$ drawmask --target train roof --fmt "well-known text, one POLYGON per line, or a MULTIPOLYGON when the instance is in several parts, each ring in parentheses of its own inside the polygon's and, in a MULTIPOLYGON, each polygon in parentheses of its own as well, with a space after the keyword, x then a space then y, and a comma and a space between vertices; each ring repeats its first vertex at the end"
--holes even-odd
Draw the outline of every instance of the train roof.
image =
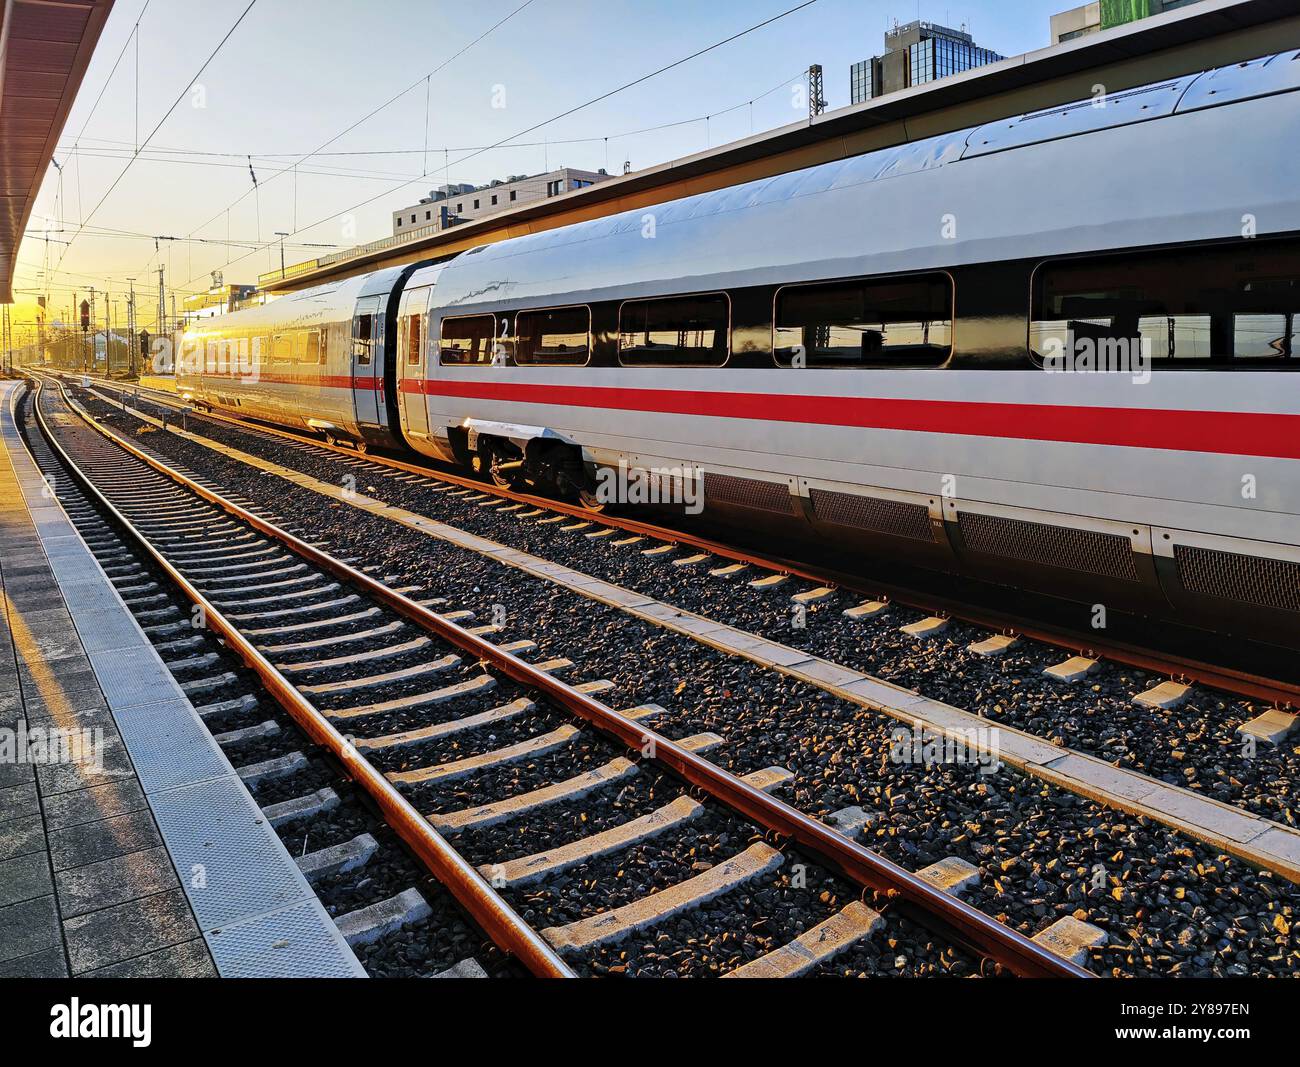
POLYGON ((651 295, 796 280, 941 268, 954 265, 1241 236, 1249 213, 1259 235, 1300 230, 1300 186, 1294 181, 1294 146, 1300 133, 1300 52, 1288 52, 999 121, 674 201, 473 249, 451 261, 438 279, 434 304, 445 311, 578 302, 609 296, 651 295))

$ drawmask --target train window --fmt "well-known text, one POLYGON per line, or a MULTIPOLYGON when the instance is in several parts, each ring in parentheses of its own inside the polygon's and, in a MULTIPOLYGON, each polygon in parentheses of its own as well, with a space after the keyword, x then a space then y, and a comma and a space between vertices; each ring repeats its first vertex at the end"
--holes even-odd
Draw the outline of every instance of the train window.
POLYGON ((514 362, 520 365, 586 365, 590 350, 590 310, 586 305, 538 311, 523 311, 516 314, 515 329, 514 362))
POLYGON ((320 364, 321 360, 321 333, 316 330, 310 330, 306 335, 305 353, 304 362, 310 365, 320 364))
POLYGON ((462 365, 486 365, 491 363, 495 334, 495 318, 492 314, 457 318, 443 319, 441 326, 440 359, 443 364, 462 365))
POLYGON ((943 273, 903 278, 847 281, 783 287, 776 292, 774 315, 774 357, 779 366, 831 368, 930 366, 944 362, 952 352, 952 280, 943 273))
POLYGON ((406 338, 407 364, 414 366, 420 363, 421 357, 422 313, 417 312, 408 316, 406 320, 406 338))
POLYGON ((293 358, 293 336, 288 334, 280 334, 275 336, 272 358, 273 363, 291 363, 293 358))
POLYGON ((1297 366, 1297 331, 1300 318, 1300 242, 1254 239, 1221 246, 1047 262, 1035 271, 1029 349, 1050 370, 1063 358, 1071 368, 1082 362, 1089 369, 1124 371, 1148 361, 1154 369, 1187 366, 1297 366))
POLYGON ((622 364, 630 366, 722 366, 728 358, 729 304, 726 294, 706 294, 702 295, 624 301, 619 310, 619 357, 622 364))
POLYGON ((372 358, 372 344, 373 314, 362 314, 357 317, 355 352, 357 364, 365 366, 370 365, 372 358))

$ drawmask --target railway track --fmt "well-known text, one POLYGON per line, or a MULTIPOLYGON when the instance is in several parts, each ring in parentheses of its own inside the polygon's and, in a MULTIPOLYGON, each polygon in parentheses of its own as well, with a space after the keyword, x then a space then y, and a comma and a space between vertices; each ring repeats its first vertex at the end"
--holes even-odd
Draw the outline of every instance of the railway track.
MULTIPOLYGON (((621 712, 597 698, 612 686, 602 678, 564 679, 569 662, 542 654, 534 637, 471 622, 416 588, 398 589, 279 526, 248 499, 228 499, 195 475, 79 415, 43 385, 33 408, 42 438, 94 503, 76 511, 98 537, 113 578, 156 630, 176 668, 224 699, 206 709, 230 746, 278 735, 261 716, 262 697, 226 695, 245 672, 293 720, 312 752, 292 749, 239 768, 249 782, 279 783, 265 795, 284 811, 309 809, 321 789, 294 794, 297 777, 319 751, 343 769, 395 834, 502 953, 540 975, 667 972, 789 975, 827 968, 834 957, 878 961, 870 967, 890 974, 931 953, 943 971, 974 974, 985 960, 1017 975, 1085 975, 1086 971, 854 840, 868 814, 850 806, 825 823, 773 796, 792 776, 783 766, 734 775, 704 757, 725 742, 706 730, 671 739, 653 727, 665 709, 629 701, 621 712), (207 633, 218 635, 244 670, 210 673, 216 661, 194 651, 193 634, 176 605, 160 617, 136 550, 185 595, 207 633), (713 931, 706 950, 697 949, 700 922, 713 931)), ((349 928, 385 913, 390 931, 428 911, 418 888, 410 887, 340 919, 349 928)), ((375 861, 369 842, 350 838, 329 854, 343 875, 375 861)))
POLYGON ((423 463, 412 463, 390 455, 357 451, 331 441, 214 412, 197 412, 175 396, 159 390, 142 390, 109 381, 95 381, 120 395, 145 396, 150 402, 197 420, 235 427, 270 441, 291 442, 307 450, 354 460, 360 458, 381 467, 493 497, 529 508, 544 508, 550 513, 685 549, 739 568, 749 568, 776 578, 796 578, 861 598, 861 604, 893 604, 917 611, 923 617, 965 623, 1009 644, 1019 640, 1039 642, 1093 662, 1103 660, 1168 679, 1175 684, 1198 684, 1285 709, 1300 709, 1300 685, 1293 680, 1111 639, 1096 631, 1084 634, 964 600, 878 580, 869 581, 832 568, 748 550, 662 524, 612 514, 592 512, 580 506, 494 484, 423 463))
MULTIPOLYGON (((184 455, 215 449, 213 461, 231 477, 248 466, 295 483, 289 493, 332 495, 337 507, 378 517, 368 538, 351 538, 352 552, 370 551, 366 543, 407 543, 417 555, 431 538, 456 547, 438 570, 411 565, 409 554, 396 566, 414 580, 448 581, 448 571, 463 574, 470 552, 482 558, 460 590, 468 603, 498 611, 504 569, 513 568, 592 601, 844 696, 840 682, 859 680, 849 694, 865 706, 884 707, 906 721, 925 720, 916 694, 943 702, 927 725, 1019 730, 1029 773, 1055 752, 1079 753, 1084 776, 1040 776, 1131 813, 1160 819, 1242 858, 1300 881, 1300 855, 1288 829, 1297 822, 1291 799, 1300 777, 1300 752, 1289 744, 1264 742, 1247 750, 1242 732, 1255 720, 1289 722, 1285 706, 1198 688, 984 630, 882 600, 858 605, 841 590, 763 572, 648 538, 616 537, 608 526, 502 500, 475 484, 459 489, 437 477, 399 471, 351 453, 342 458, 306 442, 281 440, 274 431, 209 428, 207 437, 169 436, 167 444, 184 455), (324 481, 325 477, 358 486, 351 498, 324 481), (1111 782, 1110 764, 1143 776, 1111 782), (1197 795, 1178 796, 1159 791, 1160 781, 1197 795), (1236 808, 1262 821, 1234 824, 1236 808), (794 667, 796 652, 811 653, 814 660, 794 667), (902 685, 902 692, 870 682, 867 677, 902 685), (1192 805, 1196 816, 1170 816, 1192 805), (1266 833, 1265 849, 1249 843, 1266 833), (1044 751, 1034 738, 1056 747, 1044 751)), ((197 430, 207 425, 209 415, 190 420, 197 430)), ((124 425, 149 415, 131 413, 124 425)), ((526 599, 510 609, 527 611, 526 599)))

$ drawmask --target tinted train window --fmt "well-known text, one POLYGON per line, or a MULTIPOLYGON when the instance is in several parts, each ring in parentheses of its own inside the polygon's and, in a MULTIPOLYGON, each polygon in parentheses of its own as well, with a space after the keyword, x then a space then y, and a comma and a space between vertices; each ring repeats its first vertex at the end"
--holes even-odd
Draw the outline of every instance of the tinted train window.
POLYGON ((364 366, 370 364, 372 360, 372 340, 373 314, 362 314, 357 317, 355 351, 357 363, 364 366))
POLYGON ((952 349, 952 284, 948 275, 936 274, 888 280, 863 280, 782 287, 776 294, 774 325, 774 358, 780 366, 859 368, 873 366, 929 366, 945 362, 952 349))
POLYGON ((721 366, 728 357, 729 302, 723 293, 696 296, 627 301, 619 309, 619 359, 625 365, 660 366, 721 366))
POLYGON ((405 325, 405 340, 408 365, 419 365, 421 357, 422 313, 408 315, 405 325))
POLYGON ((514 356, 517 365, 582 365, 587 363, 589 354, 590 310, 585 306, 538 311, 524 311, 516 314, 514 356))
POLYGON ((1155 367, 1297 365, 1297 333, 1300 328, 1300 244, 1256 238, 1216 247, 1042 263, 1035 274, 1029 341, 1031 352, 1050 364, 1060 355, 1102 369, 1124 369, 1139 356, 1155 367))
POLYGON ((464 365, 484 365, 492 362, 495 316, 483 315, 459 318, 443 319, 441 327, 440 357, 443 364, 464 365))

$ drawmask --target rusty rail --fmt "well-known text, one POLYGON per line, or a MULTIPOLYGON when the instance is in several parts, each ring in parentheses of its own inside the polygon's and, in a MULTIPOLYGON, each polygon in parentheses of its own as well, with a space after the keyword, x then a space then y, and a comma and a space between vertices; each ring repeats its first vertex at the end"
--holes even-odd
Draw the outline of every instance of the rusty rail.
POLYGON ((647 756, 715 800, 798 845, 854 881, 886 895, 927 926, 1024 977, 1096 977, 1089 972, 845 836, 642 725, 440 615, 191 480, 118 436, 70 399, 67 403, 96 430, 164 475, 290 549, 309 562, 357 588, 404 617, 525 686, 545 694, 552 701, 630 748, 652 754, 647 756))
MULTIPOLYGON (((546 941, 512 909, 469 862, 465 860, 373 765, 237 630, 208 599, 145 538, 122 512, 98 490, 57 441, 40 410, 40 384, 33 404, 41 431, 67 468, 193 602, 201 607, 208 627, 222 637, 228 645, 259 678, 268 692, 313 742, 331 753, 354 781, 372 797, 388 823, 440 883, 450 891, 500 949, 516 957, 538 977, 576 977, 546 941)), ((160 464, 110 432, 66 397, 65 401, 93 427, 129 453, 210 502, 221 504, 221 499, 160 464)))

